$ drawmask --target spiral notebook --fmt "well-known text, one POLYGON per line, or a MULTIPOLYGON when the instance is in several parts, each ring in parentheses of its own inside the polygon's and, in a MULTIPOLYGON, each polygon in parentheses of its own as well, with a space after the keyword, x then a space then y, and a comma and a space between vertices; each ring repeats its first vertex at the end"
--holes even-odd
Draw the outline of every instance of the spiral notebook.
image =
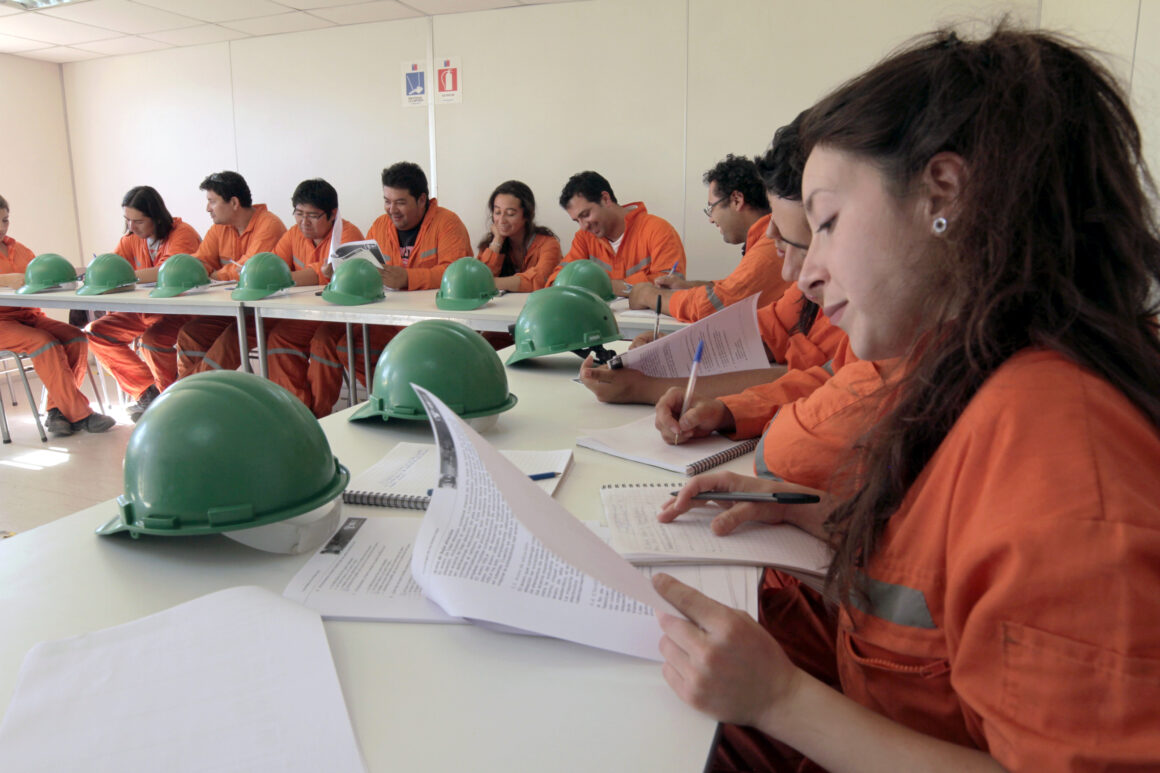
POLYGON ((609 543, 619 553, 634 564, 736 564, 775 567, 789 572, 817 587, 827 570, 832 553, 825 542, 793 525, 753 523, 743 525, 729 535, 719 537, 711 531, 710 522, 725 508, 709 503, 696 507, 669 523, 660 523, 655 516, 682 484, 677 481, 665 483, 608 484, 601 487, 601 499, 610 534, 609 543))
MULTIPOLYGON (((431 499, 427 492, 436 485, 439 475, 439 457, 436 445, 400 442, 381 459, 365 471, 353 478, 343 496, 344 503, 425 511, 431 499)), ((542 451, 513 450, 500 452, 528 475, 554 473, 554 477, 535 481, 551 496, 569 467, 572 457, 571 449, 542 451)))
POLYGON ((758 437, 737 442, 716 434, 691 440, 677 446, 666 444, 655 427, 652 413, 626 425, 608 429, 587 431, 586 435, 577 438, 577 445, 608 454, 690 476, 703 472, 753 451, 758 442, 758 437))

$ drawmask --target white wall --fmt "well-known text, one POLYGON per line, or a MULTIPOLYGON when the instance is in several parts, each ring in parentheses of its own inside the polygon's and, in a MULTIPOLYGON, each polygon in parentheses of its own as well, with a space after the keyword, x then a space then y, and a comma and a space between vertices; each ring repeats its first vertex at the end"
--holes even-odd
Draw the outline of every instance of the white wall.
POLYGON ((0 154, 0 192, 11 206, 10 236, 23 243, 36 253, 55 252, 72 258, 78 254, 79 246, 60 69, 58 64, 0 54, 0 103, 3 107, 3 150, 0 154))
MULTIPOLYGON (((652 211, 671 220, 687 243, 690 275, 709 278, 729 271, 738 260, 738 248, 726 245, 700 212, 706 198, 700 175, 728 152, 755 154, 766 148, 774 130, 839 82, 856 74, 913 35, 955 19, 987 21, 1009 13, 1015 22, 1065 28, 1109 52, 1113 68, 1130 80, 1150 148, 1156 146, 1160 58, 1137 49, 1149 30, 1160 31, 1160 13, 1144 0, 1110 0, 1095 11, 1087 0, 900 0, 874 5, 855 0, 630 0, 592 0, 336 28, 63 65, 64 83, 74 164, 81 249, 87 255, 109 249, 121 232, 119 199, 131 185, 153 184, 174 211, 204 232, 209 224, 198 183, 209 172, 232 168, 244 173, 259 200, 288 222, 292 188, 305 177, 323 176, 337 186, 344 215, 364 230, 381 211, 379 171, 396 160, 437 161, 439 201, 460 213, 475 240, 482 235, 485 198, 497 183, 512 176, 530 183, 539 201, 539 219, 559 232, 566 249, 575 228, 555 202, 563 182, 575 171, 591 168, 606 174, 621 201, 644 200, 652 211), (427 57, 461 57, 464 102, 434 107, 434 147, 426 109, 401 108, 399 63, 427 57)), ((38 165, 26 165, 15 175, 23 192, 33 188, 57 210, 69 207, 69 191, 40 190, 38 165)), ((39 89, 17 94, 18 102, 45 103, 39 89)), ((56 65, 28 62, 42 72, 56 65)))

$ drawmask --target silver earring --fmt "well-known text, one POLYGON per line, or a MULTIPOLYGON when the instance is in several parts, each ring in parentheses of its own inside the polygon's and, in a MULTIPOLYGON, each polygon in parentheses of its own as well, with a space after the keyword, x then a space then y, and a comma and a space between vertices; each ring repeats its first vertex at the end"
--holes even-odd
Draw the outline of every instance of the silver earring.
POLYGON ((944 217, 940 216, 933 219, 932 228, 933 232, 937 235, 943 234, 946 230, 948 225, 947 221, 944 217))

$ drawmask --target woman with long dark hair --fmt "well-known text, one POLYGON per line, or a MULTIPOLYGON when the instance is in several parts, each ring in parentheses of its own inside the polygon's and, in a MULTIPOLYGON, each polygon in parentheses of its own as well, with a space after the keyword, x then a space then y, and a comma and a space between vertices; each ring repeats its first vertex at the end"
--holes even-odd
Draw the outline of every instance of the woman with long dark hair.
POLYGON ((536 204, 532 191, 526 184, 516 180, 507 180, 494 190, 488 200, 488 233, 478 243, 478 259, 488 265, 496 279, 497 289, 513 292, 531 292, 547 286, 548 279, 562 258, 559 240, 551 230, 535 223, 536 204))
MULTIPOLYGON (((756 623, 663 576, 656 585, 689 619, 662 616, 665 676, 682 699, 728 723, 714 765, 777 770, 797 753, 830 770, 1090 770, 1160 768, 1160 593, 1160 357, 1154 293, 1160 284, 1160 246, 1137 124, 1114 78, 1093 56, 1050 34, 1000 29, 984 40, 970 43, 949 32, 931 35, 841 87, 812 108, 801 130, 808 156, 802 190, 813 237, 799 282, 864 359, 903 358, 900 380, 882 399, 875 425, 855 446, 850 464, 821 505, 750 508, 748 519, 790 522, 830 539, 835 550, 826 585, 836 609, 836 635, 828 642, 829 668, 795 658, 803 632, 818 641, 807 615, 785 615, 770 635, 756 623)), ((719 473, 690 481, 662 520, 687 509, 690 495, 704 489, 784 490, 787 485, 719 473)))

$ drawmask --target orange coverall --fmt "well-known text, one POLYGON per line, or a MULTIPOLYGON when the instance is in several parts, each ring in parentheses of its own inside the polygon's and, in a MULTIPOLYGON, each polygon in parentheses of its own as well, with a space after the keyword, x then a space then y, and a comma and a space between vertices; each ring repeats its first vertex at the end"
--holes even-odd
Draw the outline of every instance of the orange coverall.
MULTIPOLYGON (((220 269, 219 278, 237 280, 240 266, 256 253, 272 251, 286 230, 282 221, 262 204, 255 204, 253 216, 241 234, 231 225, 215 225, 211 227, 194 256, 203 262, 211 276, 220 269)), ((178 373, 180 377, 211 369, 236 369, 240 363, 236 320, 229 317, 195 317, 181 328, 178 338, 178 373)))
MULTIPOLYGON (((516 274, 520 279, 520 292, 526 293, 541 289, 548 285, 549 278, 562 259, 561 245, 556 237, 543 234, 536 234, 527 248, 524 263, 524 270, 516 274)), ((479 251, 478 259, 489 267, 494 276, 499 276, 504 262, 504 255, 493 252, 490 247, 486 246, 479 251)))
MULTIPOLYGON (((29 356, 36 372, 47 391, 46 409, 57 408, 70 421, 75 422, 87 418, 92 412, 88 399, 80 391, 87 369, 88 349, 84 333, 76 327, 49 318, 38 309, 0 306, 0 349, 12 351, 29 356)), ((0 274, 23 273, 34 256, 30 249, 6 235, 2 240, 8 256, 0 255, 0 274)))
MULTIPOLYGON (((392 265, 406 268, 408 275, 408 290, 429 290, 439 288, 443 273, 449 264, 460 258, 473 256, 469 233, 456 214, 437 205, 437 199, 430 200, 408 261, 404 265, 396 227, 387 215, 378 217, 366 235, 378 243, 383 254, 392 265)), ((346 340, 343 325, 338 338, 334 335, 333 326, 323 326, 316 333, 311 342, 308 378, 316 413, 325 409, 327 415, 341 393, 342 371, 346 368, 348 352, 352 353, 355 359, 357 377, 365 384, 368 379, 364 371, 364 345, 361 332, 356 329, 356 340, 353 348, 346 340)), ((401 328, 393 325, 372 325, 368 327, 370 342, 370 361, 372 370, 386 345, 401 328)))
POLYGON ((869 601, 844 604, 839 611, 835 655, 843 692, 852 699, 919 732, 989 752, 1007 771, 1145 770, 1160 767, 1157 709, 1160 700, 1160 594, 1155 593, 1160 554, 1160 432, 1117 388, 1055 352, 1028 349, 1011 358, 983 385, 951 429, 887 525, 866 569, 869 601))
MULTIPOLYGON (((137 400, 154 383, 162 392, 177 379, 176 341, 180 328, 192 319, 189 315, 116 312, 106 315, 92 322, 87 331, 89 345, 98 361, 112 374, 123 391, 137 400), (142 357, 133 352, 129 344, 140 336, 142 357)), ((174 254, 193 254, 202 240, 195 229, 178 218, 174 218, 173 228, 168 237, 159 245, 155 260, 150 254, 146 240, 129 233, 121 238, 114 252, 125 258, 137 269, 157 267, 174 254)))
MULTIPOLYGON (((329 414, 333 401, 320 415, 314 402, 308 375, 309 352, 312 338, 321 327, 333 328, 335 337, 340 339, 345 329, 345 325, 304 320, 279 320, 277 325, 267 336, 267 365, 269 378, 292 393, 320 417, 329 414)), ((303 235, 299 226, 295 225, 283 235, 273 251, 292 264, 294 270, 314 270, 318 284, 325 284, 327 279, 321 270, 329 258, 331 232, 327 233, 317 245, 303 235)), ((362 232, 349 221, 343 220, 341 226, 341 243, 363 240, 362 232)))
POLYGON ((760 333, 772 360, 786 364, 790 369, 785 375, 771 382, 751 387, 740 393, 720 398, 733 415, 735 427, 732 437, 740 438, 758 437, 782 405, 809 395, 843 367, 857 358, 850 349, 847 336, 819 312, 807 336, 795 331, 802 302, 804 297, 795 282, 775 303, 759 308, 757 314, 760 333))
POLYGON ((765 236, 771 216, 766 214, 749 228, 741 262, 727 277, 711 284, 673 292, 669 300, 668 309, 670 315, 683 322, 695 322, 754 294, 760 293, 759 308, 773 303, 783 295, 791 283, 780 278, 784 256, 778 249, 775 240, 765 236))
MULTIPOLYGON (((620 279, 629 283, 650 282, 660 276, 668 274, 673 267, 676 276, 684 276, 686 265, 685 251, 676 230, 665 220, 649 213, 642 202, 627 204, 625 229, 619 249, 615 254, 609 241, 582 230, 575 233, 569 253, 563 258, 561 265, 577 260, 592 260, 608 272, 611 279, 620 279)), ((549 279, 553 281, 560 270, 558 266, 549 279)))

